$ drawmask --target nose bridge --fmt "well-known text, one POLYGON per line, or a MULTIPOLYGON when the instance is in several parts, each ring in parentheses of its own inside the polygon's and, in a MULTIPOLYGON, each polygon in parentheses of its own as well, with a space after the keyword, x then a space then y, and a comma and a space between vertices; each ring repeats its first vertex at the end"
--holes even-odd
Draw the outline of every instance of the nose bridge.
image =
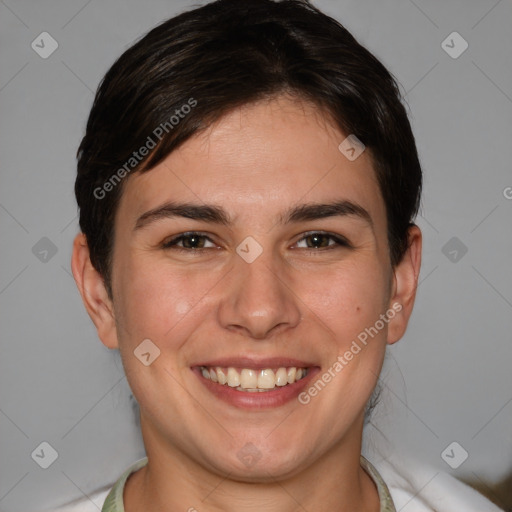
POLYGON ((265 338, 279 326, 283 328, 296 326, 300 319, 300 312, 294 296, 286 285, 286 274, 278 257, 269 250, 264 250, 254 261, 248 262, 241 257, 237 257, 228 287, 226 288, 220 310, 220 320, 223 326, 231 330, 237 330, 254 338, 265 338))

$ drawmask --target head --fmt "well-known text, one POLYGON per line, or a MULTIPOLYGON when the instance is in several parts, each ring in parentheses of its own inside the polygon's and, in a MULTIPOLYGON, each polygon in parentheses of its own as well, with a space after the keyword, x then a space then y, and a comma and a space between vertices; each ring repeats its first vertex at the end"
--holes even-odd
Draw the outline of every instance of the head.
POLYGON ((335 21, 303 1, 220 0, 166 21, 132 46, 113 64, 99 87, 78 154, 78 174, 75 187, 82 233, 75 240, 72 266, 83 300, 104 345, 120 350, 128 380, 139 403, 146 448, 167 445, 214 472, 235 471, 242 478, 266 478, 265 473, 289 476, 343 445, 358 446, 365 408, 376 384, 387 345, 401 339, 412 311, 420 264, 421 234, 413 222, 420 201, 421 171, 414 139, 395 81, 382 64, 335 21), (243 395, 227 400, 211 389, 218 385, 202 376, 203 366, 229 366, 252 368, 307 366, 301 397, 270 405, 246 406, 243 395), (262 464, 244 465, 239 454, 253 445, 262 464), (134 353, 147 338, 151 363, 147 367, 134 353))

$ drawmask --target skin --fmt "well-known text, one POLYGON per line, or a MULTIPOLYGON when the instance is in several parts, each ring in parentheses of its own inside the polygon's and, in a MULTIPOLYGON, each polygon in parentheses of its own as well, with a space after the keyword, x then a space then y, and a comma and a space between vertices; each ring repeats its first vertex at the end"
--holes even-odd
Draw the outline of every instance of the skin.
POLYGON ((369 149, 352 163, 337 148, 345 136, 315 106, 283 96, 235 110, 176 150, 152 170, 126 179, 115 223, 112 282, 113 298, 109 298, 101 277, 91 265, 85 237, 79 233, 74 242, 72 270, 87 309, 105 346, 119 348, 128 380, 140 405, 142 432, 150 464, 129 478, 124 495, 126 511, 206 510, 210 511, 299 510, 379 511, 377 489, 359 464, 365 406, 376 384, 387 346, 403 336, 413 307, 421 259, 421 231, 415 226, 409 230, 409 248, 399 266, 391 268, 384 202, 377 183, 369 149), (305 406, 294 400, 276 408, 253 410, 240 409, 215 398, 201 383, 190 367, 203 361, 232 356, 291 357, 314 362, 323 374, 348 349, 354 339, 397 302, 402 310, 305 406), (161 218, 135 230, 138 217, 170 200, 224 208, 233 222, 228 225, 177 217, 161 218), (292 207, 306 203, 325 203, 347 199, 366 209, 372 224, 355 215, 334 216, 285 224, 278 220, 292 207), (204 250, 163 248, 161 244, 186 231, 198 231, 212 239, 204 250), (249 235, 261 245, 263 253, 250 265, 236 253, 236 247, 249 235), (159 358, 147 368, 132 353, 148 337, 161 351, 159 358), (329 247, 307 246, 311 230, 346 237, 351 247, 336 245, 331 238, 319 238, 329 247), (251 468, 242 464, 236 454, 250 441, 261 456, 251 468))

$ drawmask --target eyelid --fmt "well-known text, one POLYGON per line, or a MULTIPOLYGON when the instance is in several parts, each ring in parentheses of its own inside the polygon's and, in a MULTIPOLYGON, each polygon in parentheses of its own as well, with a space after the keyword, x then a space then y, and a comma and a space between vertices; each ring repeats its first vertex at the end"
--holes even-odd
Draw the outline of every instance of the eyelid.
MULTIPOLYGON (((219 246, 212 238, 210 234, 199 231, 189 231, 185 232, 182 232, 164 240, 161 245, 165 249, 171 248, 191 252, 197 252, 208 249, 212 249, 214 247, 205 247, 193 249, 189 248, 181 247, 177 245, 182 239, 191 236, 196 236, 205 238, 207 241, 216 246, 219 246)), ((336 243, 323 248, 302 248, 306 250, 317 251, 321 249, 340 247, 353 247, 347 238, 342 235, 335 233, 319 230, 311 230, 301 234, 299 238, 292 244, 295 245, 300 242, 313 235, 321 235, 326 236, 336 243)))
POLYGON ((202 248, 192 249, 187 248, 176 245, 176 243, 187 237, 194 236, 202 237, 213 244, 219 246, 214 241, 209 234, 199 231, 186 231, 188 232, 183 232, 165 239, 161 244, 163 248, 170 248, 172 247, 177 249, 191 252, 193 251, 197 252, 206 249, 211 249, 211 247, 206 247, 202 248))
MULTIPOLYGON (((336 244, 327 247, 335 247, 335 245, 342 247, 347 247, 351 248, 353 247, 349 240, 344 236, 339 234, 326 231, 318 230, 312 230, 301 234, 300 238, 295 241, 294 245, 310 236, 315 234, 327 236, 336 242, 336 244)), ((320 249, 310 248, 306 248, 306 250, 318 251, 320 249)))

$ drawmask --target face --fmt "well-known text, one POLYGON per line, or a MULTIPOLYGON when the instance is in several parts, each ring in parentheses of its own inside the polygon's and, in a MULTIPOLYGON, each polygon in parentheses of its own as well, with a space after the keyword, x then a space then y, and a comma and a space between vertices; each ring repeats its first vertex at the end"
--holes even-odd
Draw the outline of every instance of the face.
POLYGON ((186 143, 149 172, 133 175, 126 181, 116 217, 112 275, 114 328, 98 330, 105 344, 119 347, 128 381, 140 405, 143 432, 147 451, 164 446, 215 473, 253 480, 292 475, 350 444, 358 446, 365 406, 376 384, 387 342, 396 340, 406 328, 396 276, 390 264, 385 208, 368 150, 351 162, 337 147, 346 137, 313 106, 283 97, 238 109, 186 143))

